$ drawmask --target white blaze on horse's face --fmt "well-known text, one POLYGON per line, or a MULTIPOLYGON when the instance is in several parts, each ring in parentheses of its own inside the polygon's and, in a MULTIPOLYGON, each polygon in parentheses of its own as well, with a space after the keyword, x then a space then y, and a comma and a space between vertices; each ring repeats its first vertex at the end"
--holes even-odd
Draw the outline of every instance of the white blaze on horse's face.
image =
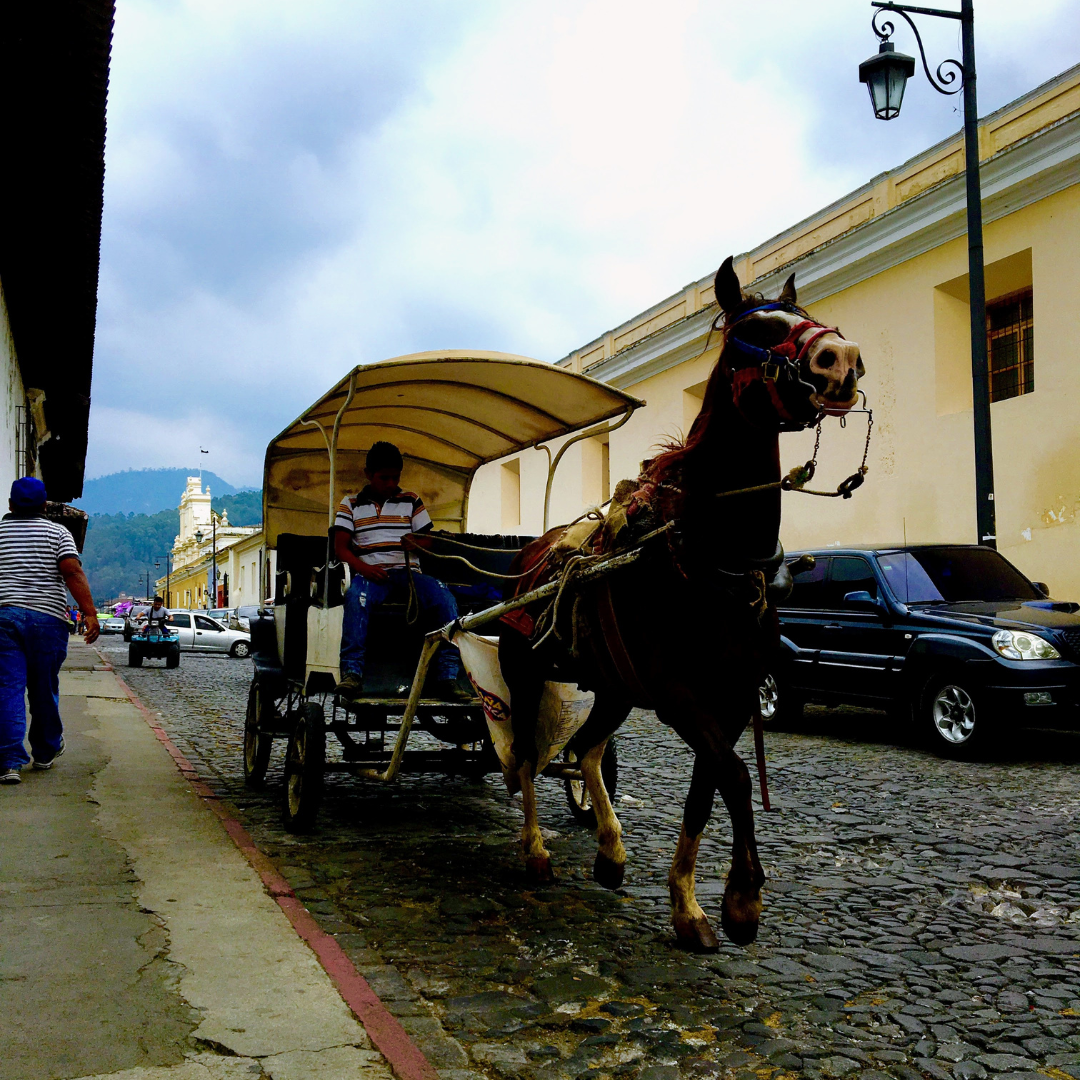
MULTIPOLYGON (((805 358, 806 369, 811 381, 819 390, 810 398, 814 406, 827 413, 842 413, 856 404, 858 380, 864 376, 865 370, 858 344, 844 339, 836 332, 831 330, 813 341, 805 358)), ((769 316, 783 321, 788 330, 804 320, 802 316, 785 312, 775 312, 769 316)), ((820 325, 806 329, 797 339, 799 347, 821 330, 820 325)))

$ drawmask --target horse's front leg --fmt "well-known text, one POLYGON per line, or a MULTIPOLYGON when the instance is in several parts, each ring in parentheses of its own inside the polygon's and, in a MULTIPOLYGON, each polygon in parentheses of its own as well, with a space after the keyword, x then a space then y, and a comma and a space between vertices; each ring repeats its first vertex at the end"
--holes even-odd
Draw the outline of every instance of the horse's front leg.
POLYGON ((696 861, 702 833, 711 815, 714 790, 714 782, 709 768, 699 753, 695 758, 690 788, 684 808, 683 821, 668 880, 672 911, 672 920, 677 940, 683 946, 696 952, 715 952, 719 947, 719 943, 705 913, 696 899, 695 884, 696 861))
POLYGON ((526 878, 529 883, 536 885, 544 885, 553 883, 554 879, 550 855, 544 845, 539 825, 534 778, 534 763, 527 761, 518 769, 517 773, 523 800, 524 823, 522 829, 522 845, 526 862, 526 878))
POLYGON ((719 754, 719 763, 717 787, 728 809, 732 823, 732 859, 722 905, 722 926, 727 937, 736 944, 745 945, 755 941, 762 907, 761 888, 766 878, 758 857, 754 828, 751 779, 746 765, 726 743, 719 754))
POLYGON ((605 739, 585 753, 580 764, 582 776, 588 790, 597 821, 597 832, 598 850, 594 865, 593 876, 597 883, 606 888, 617 889, 622 885, 627 857, 621 838, 621 826, 614 811, 601 774, 601 762, 609 740, 605 739))

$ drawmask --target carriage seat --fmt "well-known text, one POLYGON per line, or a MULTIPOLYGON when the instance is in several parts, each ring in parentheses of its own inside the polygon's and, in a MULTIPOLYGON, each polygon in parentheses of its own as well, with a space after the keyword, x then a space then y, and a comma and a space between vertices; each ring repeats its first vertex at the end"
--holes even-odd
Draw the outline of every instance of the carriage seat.
MULTIPOLYGON (((337 660, 340 647, 342 608, 347 579, 344 566, 333 560, 326 562, 332 550, 327 536, 279 535, 273 622, 277 667, 288 680, 315 689, 331 689, 338 677, 337 660)), ((409 626, 404 602, 388 602, 371 611, 365 667, 365 695, 393 695, 412 683, 425 632, 419 623, 409 626)), ((434 531, 435 553, 461 554, 476 567, 507 574, 516 552, 533 538, 495 534, 459 534, 434 531), (483 550, 466 550, 437 542, 443 537, 483 550)), ((501 581, 488 578, 455 560, 446 560, 420 552, 421 569, 445 582, 456 597, 462 615, 487 608, 503 599, 501 581)), ((270 665, 269 630, 260 630, 260 646, 252 639, 260 662, 270 665)))

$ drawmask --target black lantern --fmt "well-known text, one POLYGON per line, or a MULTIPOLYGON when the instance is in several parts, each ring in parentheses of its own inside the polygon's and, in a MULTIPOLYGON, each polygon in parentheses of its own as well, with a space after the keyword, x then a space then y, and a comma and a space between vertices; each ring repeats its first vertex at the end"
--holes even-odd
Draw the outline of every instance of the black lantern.
POLYGON ((203 535, 200 529, 195 533, 195 537, 197 544, 201 544, 203 540, 203 535))
POLYGON ((899 115, 907 79, 913 76, 915 69, 915 61, 913 57, 895 51, 895 45, 890 41, 882 41, 878 53, 859 65, 859 80, 867 85, 876 119, 891 120, 899 115))

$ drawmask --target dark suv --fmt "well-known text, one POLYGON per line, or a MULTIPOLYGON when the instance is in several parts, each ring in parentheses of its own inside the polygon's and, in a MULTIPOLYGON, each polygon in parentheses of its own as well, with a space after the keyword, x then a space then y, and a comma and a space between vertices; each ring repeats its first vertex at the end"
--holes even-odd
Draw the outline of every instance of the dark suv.
POLYGON ((1048 600, 1046 586, 1032 582, 996 551, 982 546, 928 545, 891 548, 841 548, 791 554, 805 556, 795 569, 793 594, 780 610, 781 659, 762 691, 763 716, 794 719, 808 699, 828 703, 859 703, 888 708, 898 719, 915 722, 940 753, 964 757, 991 740, 996 731, 1025 726, 1080 730, 1080 605, 1048 600))

